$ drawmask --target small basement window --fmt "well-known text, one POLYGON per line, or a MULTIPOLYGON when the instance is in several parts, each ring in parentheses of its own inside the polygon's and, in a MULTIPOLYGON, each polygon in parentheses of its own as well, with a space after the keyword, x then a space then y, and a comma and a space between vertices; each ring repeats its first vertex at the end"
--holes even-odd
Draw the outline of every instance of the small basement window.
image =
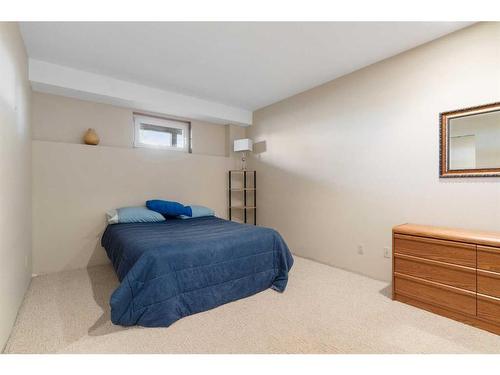
POLYGON ((156 148, 190 152, 190 123, 185 121, 167 119, 165 118, 134 114, 135 134, 134 147, 156 148))

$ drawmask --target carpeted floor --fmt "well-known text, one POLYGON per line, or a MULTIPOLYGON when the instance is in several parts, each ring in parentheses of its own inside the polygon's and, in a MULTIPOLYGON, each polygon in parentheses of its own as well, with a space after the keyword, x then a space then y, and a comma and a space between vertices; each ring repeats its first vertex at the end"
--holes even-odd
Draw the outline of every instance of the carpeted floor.
POLYGON ((5 352, 10 353, 485 353, 500 352, 500 337, 478 329, 390 300, 388 284, 301 258, 295 256, 296 261, 286 292, 281 294, 271 290, 181 320, 166 328, 125 328, 111 325, 108 299, 118 282, 110 265, 37 277, 32 281, 5 352))

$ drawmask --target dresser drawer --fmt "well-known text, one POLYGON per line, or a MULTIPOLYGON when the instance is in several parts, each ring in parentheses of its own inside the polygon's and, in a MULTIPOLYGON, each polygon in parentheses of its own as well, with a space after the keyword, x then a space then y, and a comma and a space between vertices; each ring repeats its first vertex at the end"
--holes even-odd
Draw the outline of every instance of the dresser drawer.
POLYGON ((481 270, 477 269, 477 292, 483 294, 495 297, 500 298, 500 273, 493 272, 481 270))
POLYGON ((395 293, 437 306, 450 310, 470 315, 476 315, 476 293, 428 281, 410 276, 394 273, 394 287, 395 293))
POLYGON ((478 294, 477 297, 477 316, 481 318, 495 323, 496 324, 500 324, 500 299, 498 298, 491 297, 478 294))
POLYGON ((500 273, 500 248, 481 246, 477 245, 477 268, 481 269, 500 273))
POLYGON ((433 260, 475 268, 476 266, 476 245, 457 242, 405 235, 394 233, 394 253, 403 254, 433 260))
POLYGON ((476 291, 476 270, 472 268, 445 263, 401 254, 395 254, 394 259, 394 272, 412 276, 436 282, 471 291, 476 291))

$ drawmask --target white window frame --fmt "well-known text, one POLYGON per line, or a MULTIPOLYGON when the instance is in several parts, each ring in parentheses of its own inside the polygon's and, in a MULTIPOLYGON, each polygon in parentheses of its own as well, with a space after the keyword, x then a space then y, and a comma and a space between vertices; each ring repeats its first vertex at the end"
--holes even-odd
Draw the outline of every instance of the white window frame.
POLYGON ((190 122, 187 121, 177 120, 140 114, 134 114, 134 147, 141 148, 147 148, 168 150, 186 152, 190 152, 191 137, 190 132, 190 122), (153 145, 141 142, 140 139, 141 124, 147 124, 156 126, 180 129, 184 131, 184 145, 182 148, 173 146, 153 145))

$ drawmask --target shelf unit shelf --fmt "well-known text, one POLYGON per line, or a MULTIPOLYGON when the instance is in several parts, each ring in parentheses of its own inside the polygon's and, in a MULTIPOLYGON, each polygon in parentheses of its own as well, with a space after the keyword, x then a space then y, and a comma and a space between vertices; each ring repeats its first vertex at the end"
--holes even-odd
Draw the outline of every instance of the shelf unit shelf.
POLYGON ((253 212, 253 224, 256 225, 256 190, 257 192, 256 183, 256 171, 246 170, 230 170, 228 174, 228 199, 229 220, 233 220, 233 214, 232 210, 243 210, 243 222, 248 224, 249 210, 253 212), (243 204, 241 205, 232 205, 232 194, 235 192, 240 192, 244 195, 242 196, 243 204), (234 175, 243 176, 243 187, 233 187, 233 179, 234 175), (248 202, 248 192, 253 193, 253 205, 248 205, 248 203, 252 204, 252 202, 248 202), (253 183, 253 186, 248 186, 249 179, 250 175, 253 183))

